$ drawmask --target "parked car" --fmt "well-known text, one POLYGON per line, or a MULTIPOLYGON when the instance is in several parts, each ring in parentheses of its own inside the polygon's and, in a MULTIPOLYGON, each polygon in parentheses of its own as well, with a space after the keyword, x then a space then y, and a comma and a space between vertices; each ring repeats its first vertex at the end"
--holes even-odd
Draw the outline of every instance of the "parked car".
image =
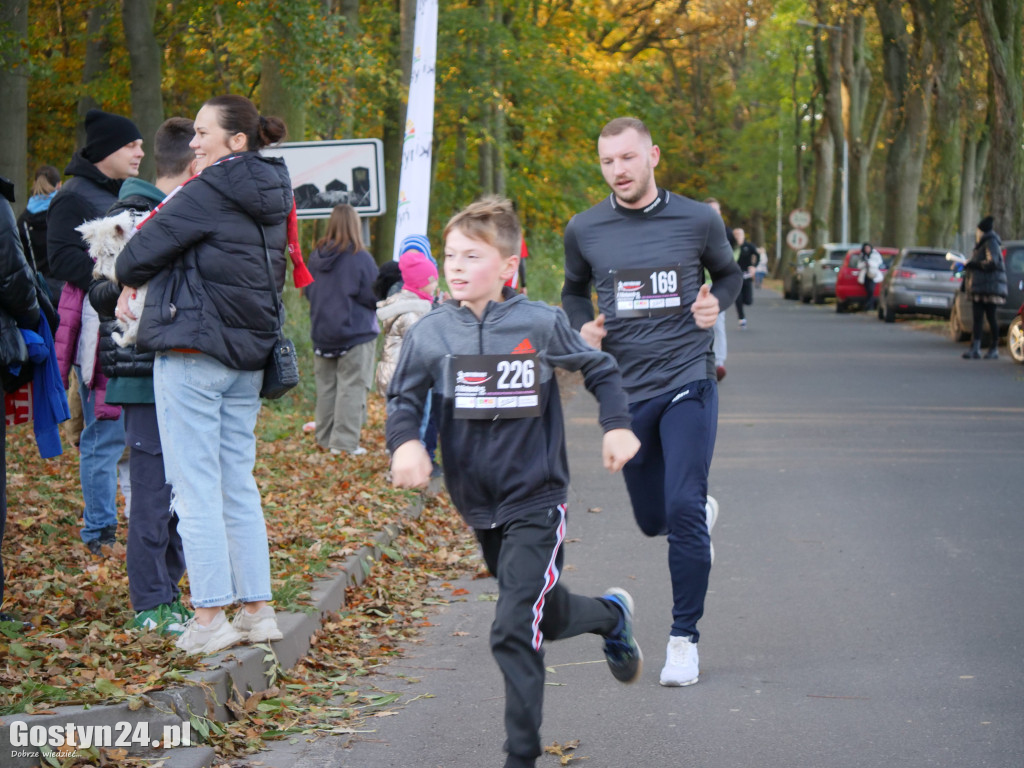
MULTIPOLYGON (((1004 242, 1002 251, 1007 274, 1008 296, 1006 303, 997 307, 997 321, 1001 332, 1008 327, 1017 314, 1017 310, 1024 302, 1024 240, 1004 242)), ((962 284, 959 291, 956 295, 950 312, 949 335, 955 341, 968 341, 971 337, 973 326, 972 303, 962 284)))
POLYGON ((1024 305, 1022 305, 1008 327, 1007 338, 1006 342, 1009 353, 1013 360, 1024 365, 1024 305))
POLYGON ((850 244, 828 243, 815 249, 811 264, 804 269, 801 277, 800 298, 805 303, 812 301, 817 304, 823 304, 826 298, 835 296, 835 284, 837 274, 847 253, 851 250, 861 248, 860 244, 850 244))
POLYGON ((914 247, 902 249, 882 283, 877 315, 886 322, 894 322, 897 314, 922 314, 949 317, 952 305, 962 281, 962 265, 965 257, 958 252, 935 248, 914 247))
MULTIPOLYGON (((846 311, 853 305, 863 307, 867 300, 867 293, 863 284, 859 282, 861 255, 861 250, 858 248, 847 253, 837 274, 835 284, 836 310, 839 314, 846 311)), ((894 248, 879 247, 875 249, 882 257, 883 262, 881 268, 883 279, 899 252, 894 248)), ((875 282, 873 293, 878 298, 882 283, 882 279, 875 282)))
POLYGON ((802 274, 813 259, 814 249, 802 249, 797 252, 795 259, 791 263, 782 277, 784 298, 795 300, 800 299, 802 274))

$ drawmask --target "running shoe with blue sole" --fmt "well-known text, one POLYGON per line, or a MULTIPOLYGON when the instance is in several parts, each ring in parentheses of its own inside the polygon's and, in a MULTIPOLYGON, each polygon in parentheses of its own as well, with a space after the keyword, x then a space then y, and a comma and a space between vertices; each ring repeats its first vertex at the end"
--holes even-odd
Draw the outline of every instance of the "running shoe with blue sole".
POLYGON ((604 653, 611 672, 616 679, 624 683, 631 683, 638 679, 642 670, 642 653, 633 635, 633 624, 634 602, 629 593, 620 588, 611 588, 601 598, 616 605, 622 613, 622 623, 616 632, 605 636, 604 653))

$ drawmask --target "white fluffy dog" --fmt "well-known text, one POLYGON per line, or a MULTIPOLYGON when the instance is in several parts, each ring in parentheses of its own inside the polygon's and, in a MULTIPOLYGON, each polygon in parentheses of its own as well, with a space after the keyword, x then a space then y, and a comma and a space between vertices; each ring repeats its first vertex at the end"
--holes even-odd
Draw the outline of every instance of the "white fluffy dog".
MULTIPOLYGON (((116 215, 84 222, 76 228, 82 235, 89 247, 89 254, 95 263, 93 274, 94 278, 106 278, 117 284, 115 272, 116 259, 135 232, 135 225, 148 214, 130 209, 126 209, 116 215)), ((128 304, 130 311, 136 316, 135 320, 116 319, 122 333, 114 332, 111 336, 118 345, 125 347, 135 343, 138 335, 139 322, 145 302, 147 286, 143 285, 131 294, 128 304)))

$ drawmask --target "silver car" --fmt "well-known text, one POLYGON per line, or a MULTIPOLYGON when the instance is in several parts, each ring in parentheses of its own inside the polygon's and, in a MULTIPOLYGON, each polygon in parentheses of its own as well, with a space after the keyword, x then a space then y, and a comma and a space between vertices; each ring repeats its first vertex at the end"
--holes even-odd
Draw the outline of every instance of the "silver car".
POLYGON ((788 269, 783 275, 783 298, 795 300, 799 299, 801 294, 801 283, 802 275, 813 259, 814 249, 800 249, 790 263, 788 269))
POLYGON ((823 304, 826 298, 835 296, 836 277, 847 253, 852 250, 861 248, 861 243, 828 243, 818 247, 815 251, 812 263, 803 270, 800 283, 800 298, 805 304, 813 300, 815 304, 823 304))
POLYGON ((958 252, 935 248, 914 247, 902 249, 886 275, 881 288, 878 307, 878 316, 886 322, 894 322, 898 314, 919 314, 935 315, 948 318, 962 279, 962 264, 965 257, 958 252))

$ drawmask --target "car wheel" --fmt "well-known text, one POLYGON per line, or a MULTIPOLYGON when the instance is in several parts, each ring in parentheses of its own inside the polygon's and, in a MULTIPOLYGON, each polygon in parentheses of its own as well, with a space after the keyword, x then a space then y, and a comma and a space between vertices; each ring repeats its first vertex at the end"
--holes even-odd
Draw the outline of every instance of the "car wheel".
POLYGON ((820 290, 816 282, 815 282, 812 288, 812 296, 814 304, 818 304, 819 305, 824 303, 825 299, 820 290))
POLYGON ((1012 359, 1018 363, 1024 364, 1024 316, 1018 314, 1011 322, 1008 329, 1007 338, 1007 347, 1012 359))
POLYGON ((960 303, 955 300, 951 309, 949 325, 949 334, 951 339, 955 342, 963 342, 968 340, 970 335, 965 330, 962 324, 960 314, 960 303))
POLYGON ((895 323, 896 313, 895 308, 887 304, 884 307, 883 318, 886 323, 895 323))

